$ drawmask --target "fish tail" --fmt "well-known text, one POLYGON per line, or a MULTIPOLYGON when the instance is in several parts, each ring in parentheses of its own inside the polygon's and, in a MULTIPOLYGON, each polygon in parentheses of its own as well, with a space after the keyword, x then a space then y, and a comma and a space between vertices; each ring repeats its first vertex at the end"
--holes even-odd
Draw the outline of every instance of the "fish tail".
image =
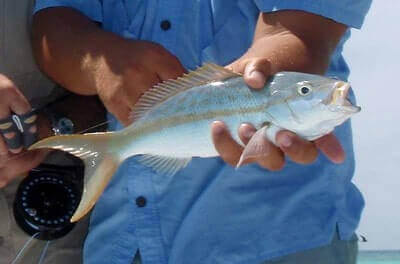
POLYGON ((110 143, 117 135, 112 132, 107 133, 94 133, 78 135, 66 135, 50 137, 42 140, 32 145, 29 149, 36 149, 47 148, 65 151, 83 160, 85 166, 84 187, 82 197, 78 207, 71 218, 71 222, 75 222, 83 217, 90 211, 97 201, 120 164, 124 160, 118 155, 118 151, 114 150, 110 143))

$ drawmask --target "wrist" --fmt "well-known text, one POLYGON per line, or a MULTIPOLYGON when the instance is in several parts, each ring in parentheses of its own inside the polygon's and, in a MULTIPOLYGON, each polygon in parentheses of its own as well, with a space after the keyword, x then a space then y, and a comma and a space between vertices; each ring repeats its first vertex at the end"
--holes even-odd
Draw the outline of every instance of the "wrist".
POLYGON ((280 34, 272 35, 257 39, 253 44, 252 48, 250 48, 249 52, 252 57, 264 57, 271 63, 271 72, 274 73, 281 71, 292 71, 307 72, 319 74, 323 74, 326 70, 329 64, 330 57, 330 53, 323 50, 319 47, 315 47, 310 45, 302 39, 290 32, 283 32, 280 34), (262 54, 260 54, 260 47, 266 47, 262 49, 262 54))
POLYGON ((268 59, 271 64, 271 69, 273 72, 284 71, 297 71, 323 74, 327 69, 330 61, 330 57, 347 28, 346 26, 335 22, 324 17, 301 11, 289 10, 266 13, 262 13, 259 18, 256 29, 253 44, 248 52, 253 57, 262 57, 268 59))

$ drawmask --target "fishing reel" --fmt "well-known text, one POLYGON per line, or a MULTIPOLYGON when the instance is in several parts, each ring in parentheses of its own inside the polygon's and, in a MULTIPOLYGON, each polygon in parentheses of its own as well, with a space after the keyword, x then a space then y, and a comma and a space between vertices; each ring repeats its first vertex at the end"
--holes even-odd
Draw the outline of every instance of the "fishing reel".
POLYGON ((48 241, 57 239, 63 237, 73 229, 75 224, 70 222, 70 220, 78 205, 81 198, 83 187, 83 178, 84 170, 83 166, 63 166, 43 164, 30 171, 28 175, 19 185, 14 201, 13 211, 15 219, 20 228, 30 236, 35 236, 36 239, 48 241))

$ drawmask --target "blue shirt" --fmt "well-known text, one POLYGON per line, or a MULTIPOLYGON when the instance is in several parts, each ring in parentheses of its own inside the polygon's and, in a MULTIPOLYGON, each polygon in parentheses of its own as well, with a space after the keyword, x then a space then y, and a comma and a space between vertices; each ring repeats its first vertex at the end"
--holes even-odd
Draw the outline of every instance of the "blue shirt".
MULTIPOLYGON (((346 152, 346 161, 340 165, 333 164, 322 155, 311 165, 299 165, 288 160, 283 170, 278 172, 270 172, 254 164, 236 170, 226 164, 219 158, 196 158, 183 170, 173 177, 158 174, 136 162, 137 158, 133 157, 123 163, 96 205, 91 217, 90 232, 86 241, 84 254, 86 263, 131 263, 135 253, 139 248, 144 264, 181 263, 201 264, 208 263, 260 263, 271 258, 327 244, 331 241, 337 226, 341 239, 349 239, 356 229, 364 203, 361 194, 351 182, 354 170, 354 161, 350 123, 346 122, 335 131, 346 152), (141 200, 143 207, 137 206, 138 197, 146 198, 141 200)), ((285 9, 297 9, 316 13, 356 28, 360 27, 370 4, 370 0, 308 0, 304 1, 284 0, 237 0, 169 1, 75 0, 38 0, 36 10, 52 6, 68 6, 78 9, 93 20, 101 22, 104 29, 129 38, 147 40, 160 43, 180 59, 184 66, 190 69, 209 61, 222 65, 228 64, 242 55, 251 45, 256 20, 260 11, 267 12, 285 9), (167 19, 171 26, 169 30, 163 30, 160 24, 167 19)), ((328 74, 347 79, 348 68, 341 55, 343 44, 348 37, 348 32, 337 48, 332 58, 328 74)), ((113 129, 122 129, 116 120, 111 117, 113 129)))

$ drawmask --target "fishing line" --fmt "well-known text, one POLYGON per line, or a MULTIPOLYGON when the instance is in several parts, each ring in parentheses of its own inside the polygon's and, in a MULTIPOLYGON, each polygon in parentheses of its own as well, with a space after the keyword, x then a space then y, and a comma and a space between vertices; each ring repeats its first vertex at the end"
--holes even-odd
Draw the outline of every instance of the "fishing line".
POLYGON ((51 240, 47 241, 43 250, 42 251, 38 264, 42 264, 47 253, 49 245, 51 241, 49 241, 51 240))
POLYGON ((38 264, 43 264, 51 241, 50 240, 46 241, 44 241, 37 239, 40 233, 35 233, 37 234, 32 235, 25 243, 23 247, 20 249, 11 263, 11 264, 15 264, 34 263, 36 258, 38 264))
POLYGON ((23 247, 19 250, 11 264, 13 264, 24 263, 21 261, 25 257, 27 252, 29 252, 29 249, 33 248, 39 241, 40 243, 40 241, 36 239, 39 235, 41 233, 37 233, 33 235, 25 242, 25 243, 23 247))
POLYGON ((112 121, 106 121, 99 123, 93 126, 78 132, 77 134, 82 134, 86 132, 96 128, 99 127, 103 126, 110 123, 112 121))

